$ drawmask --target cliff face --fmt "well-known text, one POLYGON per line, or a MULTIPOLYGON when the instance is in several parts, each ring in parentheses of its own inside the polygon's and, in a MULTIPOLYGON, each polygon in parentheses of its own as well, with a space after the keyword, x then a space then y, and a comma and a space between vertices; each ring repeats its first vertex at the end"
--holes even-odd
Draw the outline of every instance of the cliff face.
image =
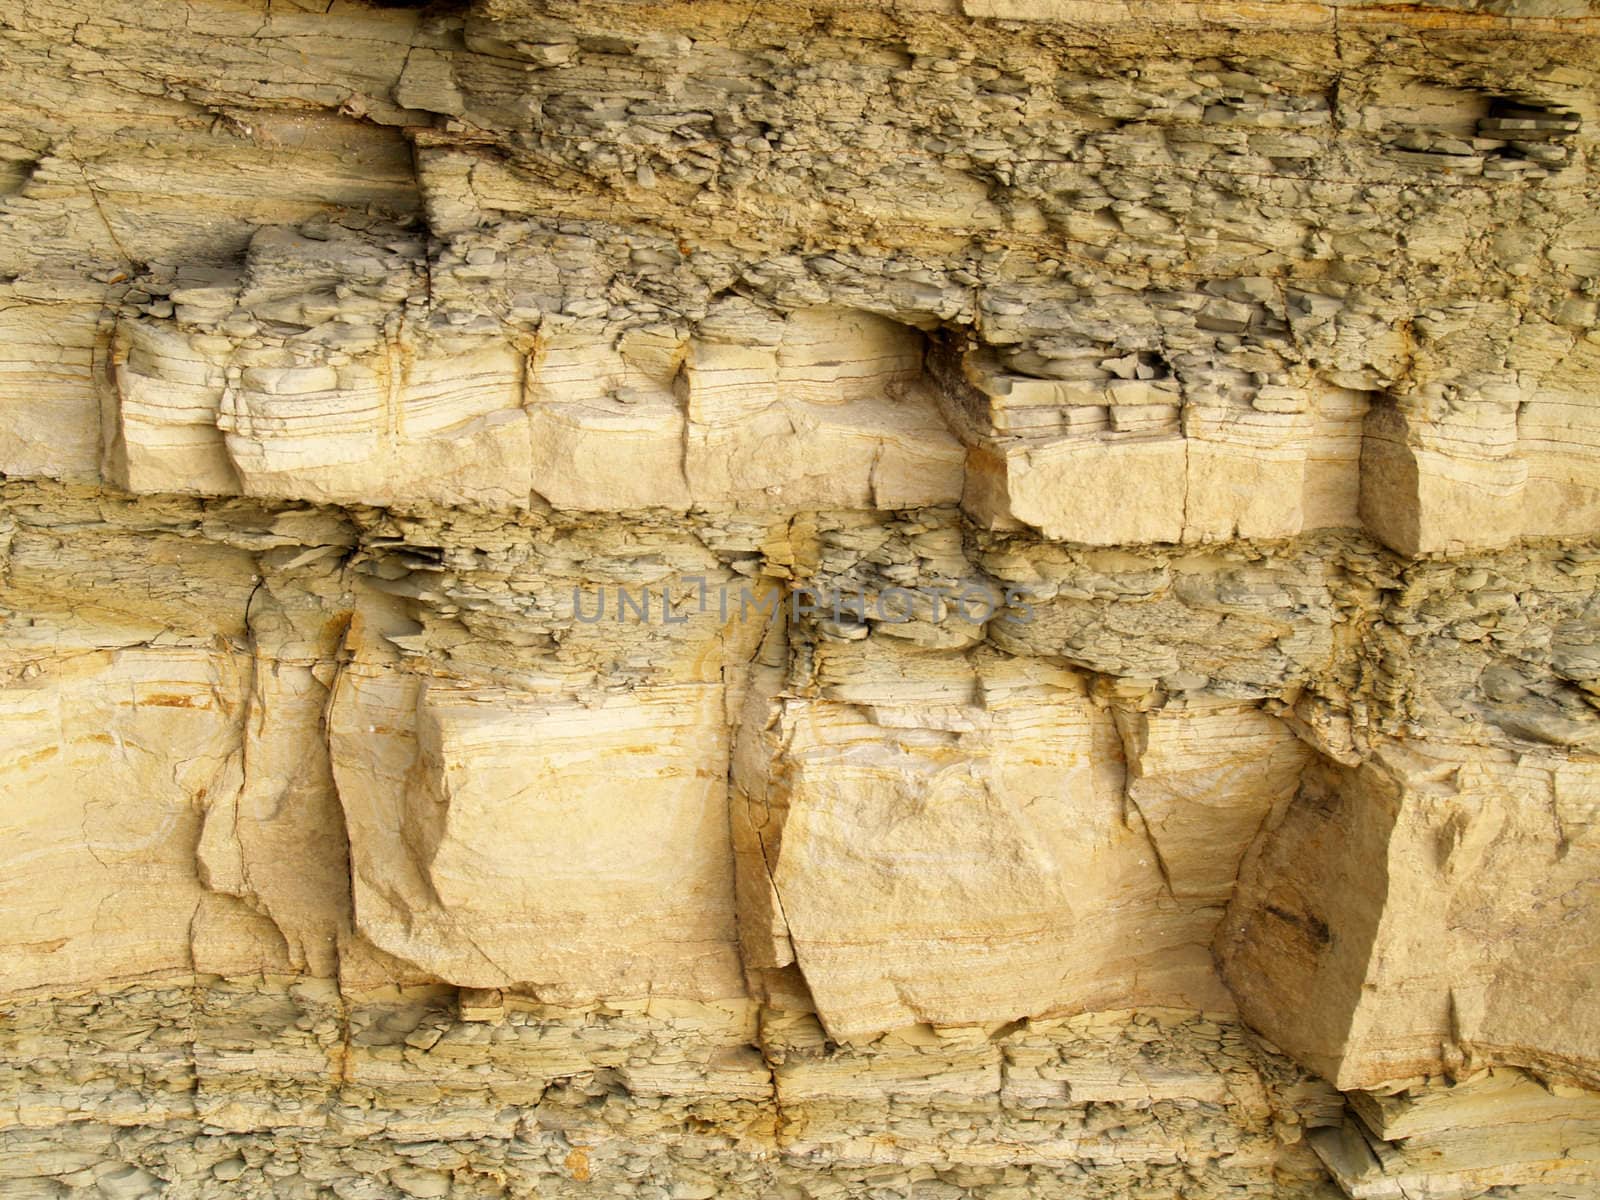
POLYGON ((0 1192, 9 1197, 1094 1197, 1592 1197, 1600 1179, 1600 6, 1576 0, 1225 4, 1008 0, 826 2, 489 0, 428 8, 318 0, 0 0, 0 1192))

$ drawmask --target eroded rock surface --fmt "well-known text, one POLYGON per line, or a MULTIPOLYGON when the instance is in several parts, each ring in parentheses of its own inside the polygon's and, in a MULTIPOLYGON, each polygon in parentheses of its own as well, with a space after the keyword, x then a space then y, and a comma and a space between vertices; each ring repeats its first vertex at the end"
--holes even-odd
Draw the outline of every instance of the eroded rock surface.
POLYGON ((1600 37, 1600 6, 1581 0, 1209 4, 998 0, 361 4, 348 0, 0 0, 0 1192, 12 1197, 724 1197, 1587 1198, 1600 1186, 1600 37))

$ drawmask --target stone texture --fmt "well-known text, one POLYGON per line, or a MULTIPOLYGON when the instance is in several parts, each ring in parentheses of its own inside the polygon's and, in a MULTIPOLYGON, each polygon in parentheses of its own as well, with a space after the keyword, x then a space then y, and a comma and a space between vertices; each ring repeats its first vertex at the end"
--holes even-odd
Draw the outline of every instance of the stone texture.
POLYGON ((354 665, 342 675, 328 713, 332 761, 350 840, 357 928, 378 946, 435 975, 478 989, 522 984, 563 1002, 656 990, 705 1000, 742 994, 734 940, 726 797, 727 752, 722 689, 714 685, 666 685, 585 704, 424 680, 396 672, 367 675, 354 665), (634 781, 620 795, 618 775, 634 781))
POLYGON ((0 902, 0 1192, 9 1197, 905 1197, 917 1200, 1589 1196, 1599 1184, 1600 410, 1599 7, 1585 0, 1191 3, 976 0, 360 3, 355 0, 67 0, 0 7, 0 902))
POLYGON ((1218 942, 1219 955, 1252 1024, 1342 1087, 1365 1086, 1480 1062, 1508 1062, 1594 1081, 1594 1061, 1597 928, 1592 879, 1584 848, 1592 841, 1600 787, 1593 764, 1423 744, 1382 748, 1347 778, 1312 777, 1280 825, 1264 837, 1241 882, 1218 942))

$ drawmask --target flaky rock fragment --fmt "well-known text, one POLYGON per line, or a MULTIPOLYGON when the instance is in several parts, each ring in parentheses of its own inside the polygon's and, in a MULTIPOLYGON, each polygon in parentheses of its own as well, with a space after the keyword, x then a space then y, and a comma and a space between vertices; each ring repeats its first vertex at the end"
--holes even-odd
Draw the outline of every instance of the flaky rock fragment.
POLYGON ((1519 1194, 1582 1194, 1600 1183, 1600 1165, 1587 1146, 1595 1136, 1600 1110, 1593 1093, 1568 1085, 1542 1082, 1519 1071, 1504 1068, 1473 1072, 1460 1079, 1417 1078, 1380 1093, 1357 1091, 1349 1096, 1351 1116, 1340 1127, 1317 1129, 1310 1134, 1310 1142, 1346 1193, 1353 1197, 1404 1197, 1409 1193, 1475 1195, 1494 1189, 1519 1194))

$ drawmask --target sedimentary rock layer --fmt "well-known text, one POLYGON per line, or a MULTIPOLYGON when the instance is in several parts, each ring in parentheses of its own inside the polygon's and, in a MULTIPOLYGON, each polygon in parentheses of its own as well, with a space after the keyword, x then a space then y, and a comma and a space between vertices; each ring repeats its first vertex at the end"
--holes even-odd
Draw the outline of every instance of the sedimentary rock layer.
POLYGON ((1585 1197, 1600 1187, 1600 285, 1600 8, 1580 0, 1239 5, 916 0, 798 3, 493 0, 426 6, 292 0, 0 1, 0 1063, 0 1176, 6 1196, 573 1197, 1585 1197))

